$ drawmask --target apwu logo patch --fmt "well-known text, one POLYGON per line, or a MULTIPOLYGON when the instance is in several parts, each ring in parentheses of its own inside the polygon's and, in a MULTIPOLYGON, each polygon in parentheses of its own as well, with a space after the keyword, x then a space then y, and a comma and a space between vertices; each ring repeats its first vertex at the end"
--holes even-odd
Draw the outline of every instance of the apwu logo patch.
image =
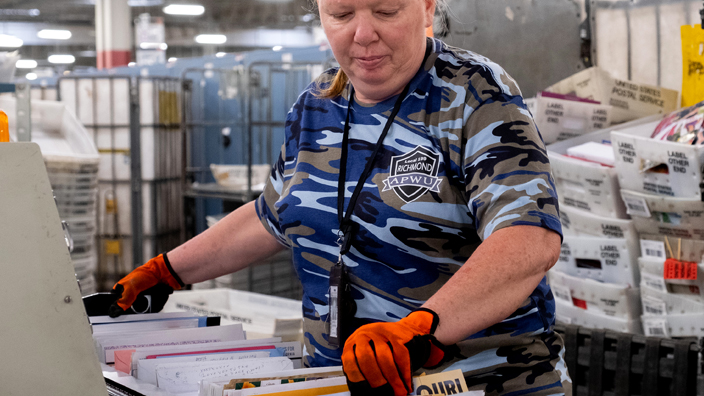
POLYGON ((433 192, 439 192, 439 186, 442 180, 437 177, 439 166, 439 154, 421 146, 417 146, 414 150, 402 155, 392 157, 391 162, 390 176, 384 182, 384 187, 383 192, 393 189, 397 196, 407 203, 414 201, 430 190, 433 192))

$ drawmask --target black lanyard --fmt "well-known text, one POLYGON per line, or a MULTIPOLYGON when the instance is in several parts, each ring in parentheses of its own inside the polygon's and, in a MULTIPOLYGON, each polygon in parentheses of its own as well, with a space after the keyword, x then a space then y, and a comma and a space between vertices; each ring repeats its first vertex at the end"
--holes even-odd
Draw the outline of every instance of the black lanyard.
POLYGON ((363 187, 364 183, 371 173, 375 159, 401 107, 403 101, 409 91, 411 82, 409 82, 397 99, 393 109, 376 144, 374 151, 368 159, 364 170, 362 173, 348 204, 347 212, 344 214, 344 202, 346 178, 346 172, 348 152, 348 145, 350 126, 350 116, 351 110, 354 100, 354 88, 351 86, 346 119, 343 134, 341 153, 340 173, 338 183, 338 196, 337 203, 338 219, 340 226, 338 243, 340 247, 340 251, 339 262, 343 261, 341 257, 349 251, 353 234, 356 228, 351 219, 357 200, 363 187))
POLYGON ((349 277, 348 268, 344 263, 342 257, 349 251, 352 238, 357 228, 356 224, 351 221, 351 217, 365 181, 371 173, 375 159, 392 124, 410 88, 410 81, 398 98, 373 152, 369 158, 352 195, 346 213, 344 213, 344 202, 349 133, 350 129, 350 116, 354 95, 354 89, 350 87, 350 96, 343 135, 341 155, 340 172, 338 183, 338 219, 340 223, 340 227, 338 243, 340 247, 338 262, 330 269, 329 288, 328 342, 332 348, 338 348, 343 345, 353 327, 350 323, 356 312, 356 303, 351 294, 351 285, 349 277))

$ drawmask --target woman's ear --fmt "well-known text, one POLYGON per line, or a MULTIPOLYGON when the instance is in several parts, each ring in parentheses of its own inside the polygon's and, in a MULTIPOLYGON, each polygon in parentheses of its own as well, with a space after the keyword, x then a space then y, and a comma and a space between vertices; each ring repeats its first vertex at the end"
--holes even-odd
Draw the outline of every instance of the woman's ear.
POLYGON ((437 3, 437 0, 422 0, 424 3, 424 11, 425 27, 428 28, 433 26, 434 20, 435 11, 437 3))

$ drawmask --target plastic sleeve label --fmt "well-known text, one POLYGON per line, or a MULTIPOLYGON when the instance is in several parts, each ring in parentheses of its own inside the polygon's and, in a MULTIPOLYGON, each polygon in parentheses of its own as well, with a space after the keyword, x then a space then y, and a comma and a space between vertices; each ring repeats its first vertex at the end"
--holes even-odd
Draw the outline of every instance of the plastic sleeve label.
POLYGON ((666 259, 666 253, 665 246, 664 242, 660 241, 646 240, 640 240, 641 252, 642 257, 651 257, 661 259, 666 259))
POLYGON ((649 318, 643 317, 643 324, 644 332, 646 336, 660 337, 668 337, 668 332, 667 323, 665 319, 661 318, 649 318))
POLYGON ((667 310, 666 303, 659 299, 652 297, 646 297, 642 299, 643 307, 643 311, 644 315, 650 315, 661 316, 667 314, 667 310))
POLYGON ((331 315, 330 324, 330 334, 337 336, 338 334, 338 286, 330 286, 330 317, 331 315))
POLYGON ((667 286, 663 277, 644 272, 642 272, 641 277, 642 283, 646 286, 661 292, 667 292, 667 286))
POLYGON ((623 200, 626 206, 627 213, 632 216, 637 216, 649 218, 651 217, 651 213, 646 202, 644 198, 632 196, 622 196, 623 200))
POLYGON ((563 301, 571 304, 572 300, 570 288, 564 285, 551 284, 550 286, 556 298, 563 301))

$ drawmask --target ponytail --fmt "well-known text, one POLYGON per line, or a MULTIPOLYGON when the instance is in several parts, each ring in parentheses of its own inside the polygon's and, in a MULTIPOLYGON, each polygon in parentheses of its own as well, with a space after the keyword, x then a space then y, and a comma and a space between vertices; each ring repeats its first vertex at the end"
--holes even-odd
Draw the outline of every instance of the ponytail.
POLYGON ((332 99, 337 97, 341 95, 345 88, 349 80, 348 76, 344 72, 340 67, 337 72, 329 86, 325 89, 322 90, 315 96, 321 99, 332 99))

